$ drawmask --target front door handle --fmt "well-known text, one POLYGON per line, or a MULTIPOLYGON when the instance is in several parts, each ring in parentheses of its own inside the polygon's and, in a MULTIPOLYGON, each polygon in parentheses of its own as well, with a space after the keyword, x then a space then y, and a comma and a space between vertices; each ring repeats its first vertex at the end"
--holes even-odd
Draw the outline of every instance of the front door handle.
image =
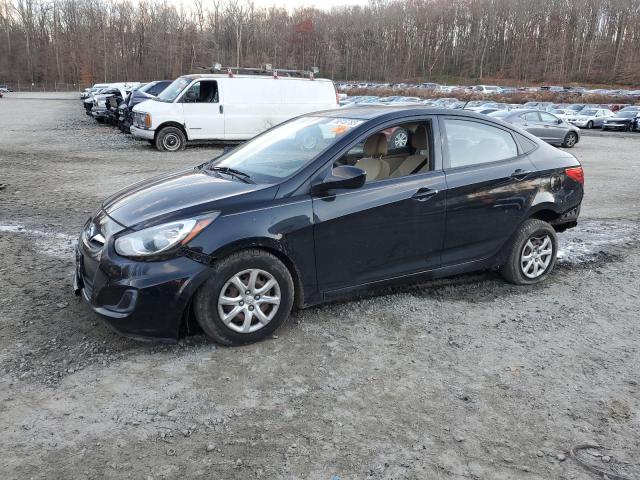
POLYGON ((435 190, 425 187, 418 189, 414 195, 413 194, 412 199, 419 201, 425 201, 431 198, 436 195, 437 195, 438 191, 439 190, 435 190))
POLYGON ((223 114, 224 111, 223 106, 224 105, 219 105, 219 113, 222 114, 223 114))
POLYGON ((518 181, 524 180, 524 179, 532 173, 533 172, 521 169, 517 169, 509 176, 512 178, 518 181))

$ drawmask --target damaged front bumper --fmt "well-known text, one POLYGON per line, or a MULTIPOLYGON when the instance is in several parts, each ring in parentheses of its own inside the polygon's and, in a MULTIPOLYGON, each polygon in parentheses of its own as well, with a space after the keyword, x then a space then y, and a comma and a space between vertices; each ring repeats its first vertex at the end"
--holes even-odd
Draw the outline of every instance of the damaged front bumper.
POLYGON ((112 238, 107 240, 103 247, 96 248, 81 236, 76 249, 76 264, 73 282, 73 289, 107 325, 121 335, 138 339, 169 341, 177 340, 190 301, 197 288, 209 277, 211 271, 210 267, 185 256, 180 256, 159 261, 137 261, 121 257, 114 251, 112 238))

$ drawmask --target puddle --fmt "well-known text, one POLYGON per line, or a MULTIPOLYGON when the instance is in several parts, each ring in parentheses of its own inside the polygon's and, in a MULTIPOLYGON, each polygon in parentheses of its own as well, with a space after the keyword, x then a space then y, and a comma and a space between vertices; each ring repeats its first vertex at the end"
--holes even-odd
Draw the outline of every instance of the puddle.
POLYGON ((77 237, 71 235, 55 232, 34 229, 30 229, 20 225, 0 225, 0 233, 12 233, 23 234, 33 239, 35 248, 40 253, 57 258, 74 259, 74 250, 77 243, 77 237))
POLYGON ((634 222, 619 220, 587 220, 579 222, 578 226, 565 232, 558 234, 559 243, 558 260, 560 264, 574 265, 599 261, 616 255, 621 248, 637 244, 640 240, 640 225, 634 222))

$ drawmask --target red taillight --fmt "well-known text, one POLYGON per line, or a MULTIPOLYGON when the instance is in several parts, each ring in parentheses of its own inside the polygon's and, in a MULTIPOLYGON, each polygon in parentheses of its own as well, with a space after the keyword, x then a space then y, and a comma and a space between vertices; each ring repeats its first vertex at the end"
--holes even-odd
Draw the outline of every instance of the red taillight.
POLYGON ((565 169, 566 176, 581 184, 584 184, 584 175, 583 168, 581 167, 574 167, 565 169))

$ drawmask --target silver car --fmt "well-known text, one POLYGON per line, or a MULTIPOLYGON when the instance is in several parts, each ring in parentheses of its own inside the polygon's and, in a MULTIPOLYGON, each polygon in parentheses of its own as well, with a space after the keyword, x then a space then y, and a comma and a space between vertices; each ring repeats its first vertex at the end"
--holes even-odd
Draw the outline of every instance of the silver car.
POLYGON ((595 127, 600 128, 604 122, 605 119, 614 115, 612 111, 608 109, 585 108, 576 114, 567 116, 566 118, 567 122, 582 128, 590 129, 595 127))
POLYGON ((580 130, 573 125, 569 124, 561 118, 547 112, 536 110, 515 110, 509 111, 499 110, 488 115, 494 117, 515 125, 540 138, 548 143, 568 148, 575 146, 580 141, 580 130))

